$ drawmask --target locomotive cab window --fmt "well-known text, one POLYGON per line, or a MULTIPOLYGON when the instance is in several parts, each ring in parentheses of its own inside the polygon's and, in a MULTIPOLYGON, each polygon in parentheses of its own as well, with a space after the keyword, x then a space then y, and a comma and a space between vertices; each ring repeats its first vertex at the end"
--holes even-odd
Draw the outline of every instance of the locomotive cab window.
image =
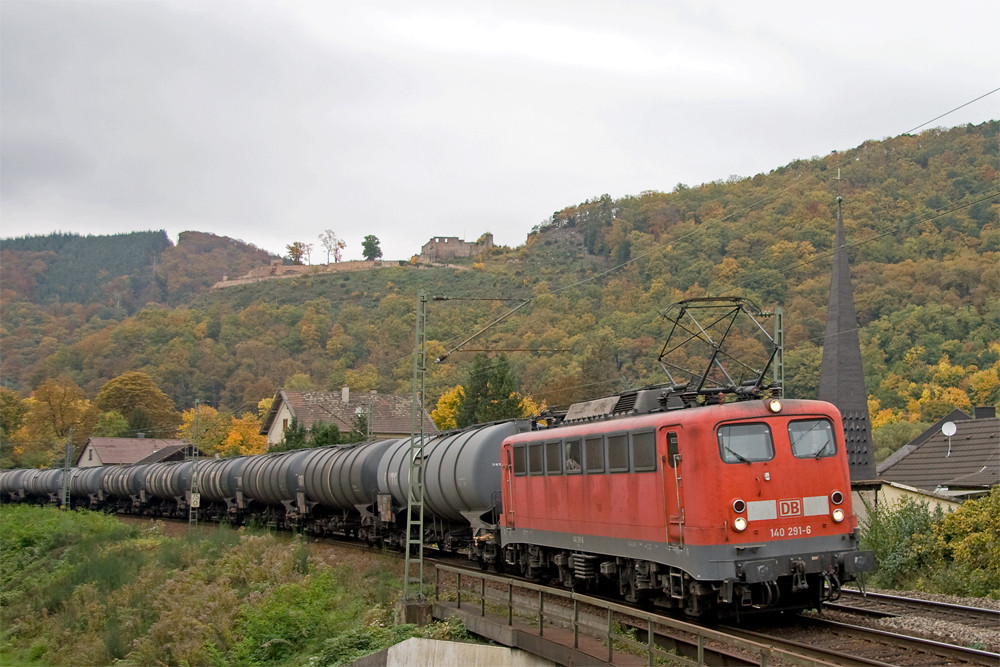
POLYGON ((765 424, 735 424, 720 426, 718 430, 718 438, 721 456, 725 463, 748 463, 772 460, 774 456, 773 442, 769 427, 765 424))
POLYGON ((567 474, 577 474, 581 473, 582 450, 581 441, 578 439, 566 441, 564 446, 565 460, 564 469, 567 474))
POLYGON ((528 475, 540 475, 544 474, 543 443, 538 442, 528 444, 528 475))
POLYGON ((607 437, 608 447, 608 470, 611 472, 627 472, 629 469, 628 434, 614 434, 607 437))
POLYGON ((551 475, 558 475, 562 473, 562 461, 561 442, 549 442, 545 443, 545 462, 546 474, 551 475))
POLYGON ((656 454, 655 433, 651 431, 646 432, 634 433, 632 437, 632 460, 635 472, 656 471, 656 454))
POLYGON ((513 473, 517 476, 522 476, 527 474, 527 454, 525 445, 516 445, 512 448, 513 456, 513 473))
POLYGON ((588 474, 597 473, 601 473, 605 472, 604 440, 601 436, 585 438, 585 469, 588 474))
POLYGON ((836 452, 836 446, 832 424, 827 419, 812 419, 789 422, 788 427, 789 438, 793 454, 798 458, 818 458, 834 456, 836 452))

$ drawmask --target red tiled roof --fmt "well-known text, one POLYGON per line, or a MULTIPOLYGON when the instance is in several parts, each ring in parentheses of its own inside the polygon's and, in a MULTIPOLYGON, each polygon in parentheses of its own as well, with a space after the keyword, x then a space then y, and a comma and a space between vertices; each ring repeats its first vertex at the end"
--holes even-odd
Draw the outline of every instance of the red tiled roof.
POLYGON ((132 464, 146 458, 163 449, 170 447, 186 447, 186 442, 179 439, 133 438, 114 438, 92 437, 87 442, 97 453, 104 465, 123 465, 132 464))
MULTIPOLYGON (((351 429, 359 409, 365 416, 372 410, 372 433, 409 435, 411 428, 411 398, 394 395, 351 392, 347 403, 342 402, 342 392, 305 392, 290 390, 280 390, 262 424, 261 433, 268 433, 282 403, 287 403, 295 419, 309 430, 315 422, 333 423, 344 433, 351 429)), ((424 431, 428 433, 439 432, 427 413, 423 411, 424 431)))

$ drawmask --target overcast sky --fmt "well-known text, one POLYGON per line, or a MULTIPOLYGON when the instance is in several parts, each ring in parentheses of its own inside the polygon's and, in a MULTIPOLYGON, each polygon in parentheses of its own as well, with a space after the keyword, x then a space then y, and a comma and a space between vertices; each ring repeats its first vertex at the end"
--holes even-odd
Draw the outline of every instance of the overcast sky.
MULTIPOLYGON (((179 231, 196 230, 239 238, 280 255, 293 240, 316 244, 312 261, 326 261, 317 236, 329 228, 348 243, 344 259, 360 259, 363 235, 376 234, 387 259, 408 259, 433 235, 473 239, 490 230, 498 243, 515 246, 554 211, 606 193, 617 197, 769 171, 781 165, 903 133, 1000 86, 1000 2, 962 0, 947 3, 604 0, 501 2, 471 1, 70 1, 2 0, 0 15, 0 237, 67 232, 100 234, 164 228, 175 242, 179 231)), ((927 126, 949 126, 1000 118, 999 92, 927 126)))

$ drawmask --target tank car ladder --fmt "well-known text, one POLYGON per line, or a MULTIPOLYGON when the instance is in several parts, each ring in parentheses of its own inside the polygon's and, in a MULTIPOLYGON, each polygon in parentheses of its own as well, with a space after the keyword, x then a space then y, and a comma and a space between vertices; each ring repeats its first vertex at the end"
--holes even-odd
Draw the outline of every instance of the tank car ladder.
POLYGON ((418 294, 413 373, 413 394, 411 404, 411 434, 409 452, 410 458, 406 529, 404 586, 403 601, 423 600, 424 563, 423 558, 424 496, 424 427, 423 410, 426 368, 426 294, 422 291, 418 294))

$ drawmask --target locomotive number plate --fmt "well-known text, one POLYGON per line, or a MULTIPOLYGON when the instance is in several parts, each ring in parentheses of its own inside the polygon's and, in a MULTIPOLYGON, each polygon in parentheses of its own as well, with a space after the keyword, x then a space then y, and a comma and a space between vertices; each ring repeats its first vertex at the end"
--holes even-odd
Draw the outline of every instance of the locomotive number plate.
POLYGON ((776 528, 770 528, 770 535, 772 538, 781 537, 797 537, 811 534, 811 526, 805 525, 807 526, 795 526, 776 528))

